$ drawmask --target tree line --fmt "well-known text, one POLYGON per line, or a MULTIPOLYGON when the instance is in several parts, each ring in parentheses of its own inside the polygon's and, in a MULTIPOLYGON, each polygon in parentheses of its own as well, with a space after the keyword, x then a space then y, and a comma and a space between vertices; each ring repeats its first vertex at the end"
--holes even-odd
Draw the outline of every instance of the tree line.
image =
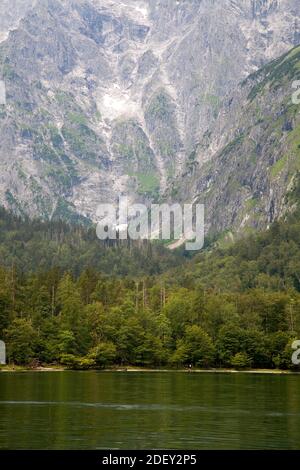
POLYGON ((45 223, 20 219, 0 209, 0 330, 0 338, 6 340, 9 362, 20 365, 57 364, 80 369, 131 365, 152 367, 275 368, 295 369, 292 363, 292 342, 300 337, 300 217, 297 211, 285 220, 273 224, 270 230, 244 238, 227 247, 209 244, 202 253, 187 259, 182 252, 170 253, 164 247, 147 243, 136 244, 116 242, 104 244, 95 238, 93 230, 57 222, 45 223))
POLYGON ((101 274, 91 269, 85 270, 76 280, 70 273, 55 269, 43 273, 26 275, 17 273, 14 269, 8 270, 0 269, 0 335, 7 343, 9 362, 21 365, 55 364, 81 369, 131 365, 153 367, 181 367, 222 368, 226 367, 245 368, 276 368, 293 369, 291 343, 300 336, 300 294, 294 290, 278 292, 255 289, 240 293, 220 292, 205 289, 198 284, 183 287, 156 277, 150 277, 139 280, 115 278, 101 274))

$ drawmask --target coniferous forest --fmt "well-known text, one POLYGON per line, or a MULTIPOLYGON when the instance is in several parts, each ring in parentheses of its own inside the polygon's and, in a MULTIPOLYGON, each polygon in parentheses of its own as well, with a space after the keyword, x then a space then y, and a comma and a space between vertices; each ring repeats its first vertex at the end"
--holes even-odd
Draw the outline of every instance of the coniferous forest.
POLYGON ((295 214, 287 220, 273 224, 269 231, 247 237, 223 248, 215 244, 213 249, 208 245, 204 251, 187 260, 181 252, 174 253, 159 245, 116 241, 105 244, 97 240, 93 230, 60 223, 34 223, 19 219, 2 209, 1 213, 0 256, 0 336, 8 344, 8 357, 10 364, 34 367, 45 365, 60 365, 76 369, 105 368, 118 366, 224 368, 248 369, 253 368, 270 368, 293 369, 291 344, 300 335, 300 229, 299 214, 295 214))

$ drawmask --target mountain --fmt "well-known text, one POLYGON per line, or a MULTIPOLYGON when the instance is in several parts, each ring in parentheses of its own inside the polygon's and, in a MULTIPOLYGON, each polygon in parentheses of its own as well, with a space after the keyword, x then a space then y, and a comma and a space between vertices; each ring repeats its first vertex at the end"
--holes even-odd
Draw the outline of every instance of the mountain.
MULTIPOLYGON (((263 72, 253 76, 259 69, 300 43, 300 3, 296 0, 179 0, 98 0, 15 0, 14 4, 5 0, 0 25, 0 76, 6 82, 7 106, 0 109, 0 203, 18 213, 49 220, 55 218, 95 220, 98 203, 113 201, 121 194, 126 194, 133 200, 156 200, 170 197, 188 201, 204 194, 209 183, 215 190, 213 196, 206 198, 209 212, 208 229, 215 230, 243 227, 242 213, 246 204, 255 205, 256 199, 263 198, 261 210, 268 206, 268 218, 272 219, 281 212, 279 200, 286 190, 285 183, 280 184, 281 193, 271 199, 266 196, 273 184, 251 183, 253 187, 242 196, 234 190, 230 194, 228 176, 222 180, 214 166, 222 146, 239 137, 238 130, 241 126, 246 132, 247 91, 263 72), (246 80, 244 88, 238 84, 246 80)), ((252 181, 253 174, 261 174, 259 162, 268 160, 265 151, 258 148, 259 158, 245 177, 252 181)), ((228 175, 235 167, 224 158, 219 174, 228 175)), ((224 154, 239 160, 238 148, 224 154)), ((259 98, 255 97, 249 105, 251 113, 259 98)), ((263 214, 256 225, 267 223, 263 214)), ((280 105, 276 95, 273 109, 280 105)), ((280 147, 274 159, 279 160, 280 147)), ((264 129, 256 126, 258 134, 264 129)), ((243 162, 241 172, 247 170, 243 162)), ((263 134, 257 137, 264 141, 263 134)))
POLYGON ((268 227, 273 221, 280 218, 294 208, 298 200, 298 195, 300 163, 300 112, 299 105, 293 103, 292 96, 294 92, 293 83, 300 79, 300 47, 297 47, 248 77, 236 89, 236 93, 225 101, 215 123, 190 158, 182 175, 173 183, 171 194, 181 200, 188 199, 204 203, 206 207, 207 232, 216 233, 224 232, 227 237, 233 234, 227 231, 231 229, 236 232, 268 227))

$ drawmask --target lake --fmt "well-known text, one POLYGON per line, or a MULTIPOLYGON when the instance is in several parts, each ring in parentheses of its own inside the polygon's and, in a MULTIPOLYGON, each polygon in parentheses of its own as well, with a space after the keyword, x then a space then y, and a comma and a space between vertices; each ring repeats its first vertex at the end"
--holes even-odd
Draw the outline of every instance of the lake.
POLYGON ((0 449, 7 449, 209 449, 300 449, 300 375, 275 375, 162 372, 65 372, 0 373, 0 449))

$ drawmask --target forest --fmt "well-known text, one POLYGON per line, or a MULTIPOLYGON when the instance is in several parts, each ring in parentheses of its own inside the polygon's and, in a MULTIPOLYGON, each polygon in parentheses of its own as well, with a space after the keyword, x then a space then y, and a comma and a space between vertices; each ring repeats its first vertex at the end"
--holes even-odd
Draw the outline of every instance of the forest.
POLYGON ((0 220, 2 228, 0 239, 0 336, 7 344, 9 363, 33 368, 42 365, 59 365, 76 369, 88 369, 126 366, 187 368, 232 368, 239 369, 262 368, 299 370, 292 363, 292 344, 300 335, 300 219, 297 213, 283 221, 274 223, 270 230, 244 238, 224 248, 210 245, 203 251, 190 259, 184 257, 182 252, 171 253, 163 247, 148 244, 130 245, 119 242, 106 246, 93 238, 92 231, 82 228, 75 229, 62 223, 29 223, 2 210, 0 220), (123 255, 127 266, 124 275, 123 255))

